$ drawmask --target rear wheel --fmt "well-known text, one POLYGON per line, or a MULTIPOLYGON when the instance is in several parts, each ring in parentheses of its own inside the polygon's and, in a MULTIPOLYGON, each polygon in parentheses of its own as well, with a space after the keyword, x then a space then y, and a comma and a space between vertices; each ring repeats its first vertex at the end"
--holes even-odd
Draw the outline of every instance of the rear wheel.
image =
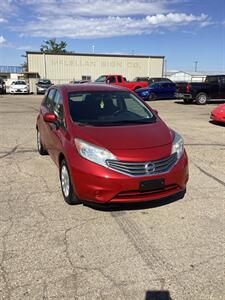
POLYGON ((206 93, 202 92, 198 94, 197 94, 195 99, 197 104, 200 105, 205 105, 207 103, 208 99, 208 95, 206 93))
POLYGON ((152 101, 156 100, 157 97, 155 93, 151 93, 149 97, 149 100, 152 101))
POLYGON ((43 146, 41 139, 40 133, 38 129, 37 130, 37 148, 40 155, 47 155, 48 153, 47 151, 43 146))
POLYGON ((77 196, 75 195, 72 184, 71 183, 71 179, 68 167, 66 161, 63 159, 60 166, 60 180, 62 192, 64 199, 69 205, 73 205, 80 204, 81 202, 77 196))

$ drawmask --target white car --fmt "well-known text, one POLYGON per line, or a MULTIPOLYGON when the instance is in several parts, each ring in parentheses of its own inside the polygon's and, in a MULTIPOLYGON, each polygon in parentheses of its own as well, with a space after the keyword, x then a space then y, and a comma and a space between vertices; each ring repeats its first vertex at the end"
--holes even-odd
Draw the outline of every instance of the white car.
POLYGON ((23 80, 16 80, 18 81, 13 81, 10 86, 10 94, 20 93, 27 94, 29 93, 29 85, 23 80))

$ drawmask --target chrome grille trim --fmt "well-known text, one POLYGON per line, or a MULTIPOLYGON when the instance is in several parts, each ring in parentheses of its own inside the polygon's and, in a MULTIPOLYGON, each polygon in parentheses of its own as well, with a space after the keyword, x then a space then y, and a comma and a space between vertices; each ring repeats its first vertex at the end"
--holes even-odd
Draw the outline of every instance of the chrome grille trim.
POLYGON ((131 176, 146 176, 155 175, 168 172, 176 163, 177 161, 177 154, 175 153, 173 154, 160 160, 151 161, 143 162, 130 162, 126 161, 108 160, 106 162, 109 168, 120 173, 131 176), (152 172, 148 172, 145 167, 149 164, 154 164, 154 169, 152 172))

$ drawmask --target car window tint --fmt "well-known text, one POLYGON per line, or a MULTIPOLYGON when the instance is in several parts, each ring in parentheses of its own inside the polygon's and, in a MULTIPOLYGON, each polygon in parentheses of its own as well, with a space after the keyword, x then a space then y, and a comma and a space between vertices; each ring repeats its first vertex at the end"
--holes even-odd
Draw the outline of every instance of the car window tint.
POLYGON ((110 77, 106 80, 110 83, 116 83, 116 77, 114 76, 110 77))
POLYGON ((118 83, 122 83, 122 77, 120 76, 118 76, 118 83))
POLYGON ((136 96, 129 92, 111 92, 106 91, 102 92, 85 92, 79 93, 73 92, 69 93, 69 106, 70 112, 72 119, 76 122, 80 122, 84 121, 86 122, 93 121, 102 122, 100 121, 109 122, 116 122, 126 120, 132 120, 149 119, 153 118, 153 114, 151 112, 136 96))
POLYGON ((218 77, 216 76, 209 76, 206 78, 206 82, 212 84, 217 84, 218 82, 218 77))
POLYGON ((56 90, 54 89, 50 89, 45 99, 44 103, 47 108, 51 111, 53 111, 53 103, 54 97, 56 90))
POLYGON ((225 85, 225 76, 224 76, 222 77, 221 78, 221 84, 225 85))
POLYGON ((60 120, 62 120, 64 116, 64 112, 63 105, 62 97, 59 91, 56 91, 53 103, 53 110, 54 112, 60 120))

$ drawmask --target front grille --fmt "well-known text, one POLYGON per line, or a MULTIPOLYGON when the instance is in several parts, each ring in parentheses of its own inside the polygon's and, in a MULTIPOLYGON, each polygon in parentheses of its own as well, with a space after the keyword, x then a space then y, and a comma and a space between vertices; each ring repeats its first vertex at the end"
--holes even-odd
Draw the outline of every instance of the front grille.
POLYGON ((175 153, 171 155, 170 156, 160 160, 145 162, 129 162, 125 161, 107 160, 107 165, 112 169, 130 176, 140 176, 153 175, 168 172, 175 164, 177 160, 177 154, 175 153))

